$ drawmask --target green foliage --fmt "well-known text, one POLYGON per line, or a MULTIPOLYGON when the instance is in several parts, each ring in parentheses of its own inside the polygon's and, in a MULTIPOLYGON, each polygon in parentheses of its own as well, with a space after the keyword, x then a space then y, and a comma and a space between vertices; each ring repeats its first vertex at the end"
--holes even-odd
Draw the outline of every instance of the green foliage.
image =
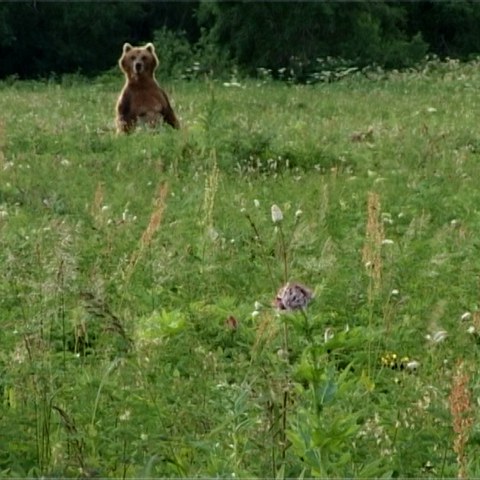
POLYGON ((141 6, 132 4, 112 4, 108 10, 99 5, 40 3, 3 4, 0 8, 1 16, 6 34, 0 46, 3 60, 0 70, 0 76, 16 74, 22 77, 47 77, 52 74, 73 73, 81 72, 87 74, 98 73, 111 67, 118 58, 123 43, 129 36, 126 26, 130 20, 141 17, 142 11, 141 6))
POLYGON ((422 32, 423 39, 429 43, 432 52, 443 57, 458 58, 467 58, 480 54, 480 38, 476 32, 475 27, 480 19, 480 9, 478 3, 469 0, 462 2, 449 1, 441 2, 424 2, 411 4, 410 29, 422 32))
POLYGON ((162 56, 161 76, 193 78, 207 74, 223 77, 229 73, 234 62, 244 72, 255 76, 259 69, 275 77, 302 83, 343 78, 342 71, 330 76, 320 68, 324 63, 342 63, 346 69, 380 66, 384 68, 409 68, 422 61, 426 53, 464 60, 474 58, 480 51, 480 38, 477 26, 480 15, 480 5, 472 0, 461 2, 456 1, 400 3, 381 0, 374 2, 331 3, 327 2, 221 2, 212 1, 112 3, 107 10, 100 5, 29 2, 13 2, 0 4, 0 77, 47 78, 80 72, 89 76, 110 70, 115 65, 125 41, 136 45, 154 40, 162 56))
POLYGON ((156 51, 160 61, 160 67, 158 71, 159 78, 172 78, 190 79, 201 78, 205 76, 212 76, 219 77, 227 72, 231 65, 222 49, 208 40, 207 36, 203 33, 197 42, 193 43, 187 39, 186 32, 175 32, 164 27, 154 33, 154 42, 156 47, 156 51))
POLYGON ((255 477, 444 478, 458 475, 450 394, 458 361, 464 362, 473 403, 466 414, 474 422, 464 445, 469 475, 478 476, 478 348, 479 344, 478 245, 479 231, 477 173, 479 149, 475 105, 480 79, 478 63, 430 60, 406 73, 371 69, 367 76, 352 70, 338 82, 297 85, 267 79, 244 80, 234 70, 228 82, 208 78, 164 83, 182 120, 182 130, 142 128, 127 136, 114 134, 114 105, 123 80, 120 73, 89 82, 77 75, 62 77, 62 82, 1 81, 0 107, 4 113, 0 128, 0 325, 0 477, 149 477, 255 477), (302 282, 315 293, 306 309, 280 313, 271 306, 285 281, 302 282), (282 211, 282 220, 272 220, 271 205, 282 211), (378 201, 373 209, 368 200, 374 193, 378 201))
POLYGON ((331 3, 272 3, 266 2, 253 4, 239 3, 214 3, 206 2, 201 5, 202 12, 201 19, 211 26, 210 35, 214 42, 225 46, 240 65, 245 66, 251 74, 260 68, 271 70, 276 77, 281 77, 285 70, 289 78, 298 81, 304 81, 319 74, 317 59, 331 57, 347 59, 350 66, 364 67, 375 63, 385 67, 402 67, 411 66, 423 59, 427 50, 427 45, 418 34, 410 39, 405 32, 407 9, 403 6, 381 2, 350 4, 347 10, 344 5, 331 3))

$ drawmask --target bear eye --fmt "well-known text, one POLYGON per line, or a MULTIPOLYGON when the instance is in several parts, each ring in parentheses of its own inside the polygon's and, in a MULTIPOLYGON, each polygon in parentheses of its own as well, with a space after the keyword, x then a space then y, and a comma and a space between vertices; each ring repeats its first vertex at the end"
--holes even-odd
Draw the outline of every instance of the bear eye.
POLYGON ((141 58, 142 61, 146 61, 147 60, 147 56, 146 55, 142 55, 141 58))

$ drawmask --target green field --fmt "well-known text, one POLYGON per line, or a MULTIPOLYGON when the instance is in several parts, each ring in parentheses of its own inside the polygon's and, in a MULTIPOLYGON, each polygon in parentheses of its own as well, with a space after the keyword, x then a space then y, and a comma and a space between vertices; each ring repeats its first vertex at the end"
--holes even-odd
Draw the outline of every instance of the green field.
POLYGON ((337 82, 302 86, 265 80, 170 82, 165 84, 183 125, 179 132, 166 127, 157 132, 142 128, 130 136, 115 135, 114 105, 123 81, 120 74, 89 81, 71 75, 56 82, 0 82, 0 253, 3 274, 0 279, 0 477, 304 477, 474 477, 480 475, 480 377, 478 371, 480 336, 480 129, 480 65, 432 62, 421 69, 405 73, 352 74, 337 82), (288 281, 300 282, 314 291, 314 299, 305 309, 281 314, 272 306, 277 290, 288 281), (273 223, 270 209, 275 203, 283 213, 283 221, 273 223))

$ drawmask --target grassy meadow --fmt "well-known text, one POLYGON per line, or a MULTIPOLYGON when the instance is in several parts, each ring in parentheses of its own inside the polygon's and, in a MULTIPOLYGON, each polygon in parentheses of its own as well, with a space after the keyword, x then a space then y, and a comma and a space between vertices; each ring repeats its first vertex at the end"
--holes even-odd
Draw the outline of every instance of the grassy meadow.
POLYGON ((7 81, 0 83, 0 260, 0 477, 207 477, 230 478, 385 477, 466 478, 480 475, 480 376, 478 372, 480 336, 480 129, 480 65, 432 62, 417 71, 350 75, 338 82, 299 86, 267 80, 169 82, 164 84, 182 121, 182 130, 140 128, 130 136, 115 135, 114 105, 123 81, 121 74, 88 81, 72 75, 55 82, 7 81), (302 283, 315 293, 306 309, 279 313, 271 304, 286 281, 302 283), (272 221, 271 205, 278 205, 284 219, 272 221))

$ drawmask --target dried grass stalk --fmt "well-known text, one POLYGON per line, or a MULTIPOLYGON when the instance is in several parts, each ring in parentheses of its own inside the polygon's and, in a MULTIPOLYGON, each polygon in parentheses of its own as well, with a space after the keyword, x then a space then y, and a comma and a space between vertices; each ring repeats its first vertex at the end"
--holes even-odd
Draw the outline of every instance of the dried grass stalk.
POLYGON ((382 258, 381 253, 382 243, 384 239, 384 233, 383 224, 381 218, 381 207, 380 198, 378 194, 374 192, 368 192, 368 211, 365 241, 362 253, 362 259, 366 269, 372 280, 369 290, 369 300, 378 292, 381 286, 382 272, 382 258))
POLYGON ((141 237, 139 248, 133 252, 126 270, 126 278, 129 279, 135 268, 139 260, 144 253, 150 246, 155 235, 161 223, 166 205, 166 200, 168 193, 168 185, 164 183, 159 186, 155 199, 153 211, 148 224, 141 237))
POLYGON ((450 409, 453 419, 454 438, 453 449, 457 456, 458 472, 458 478, 463 479, 468 478, 467 468, 468 460, 466 448, 469 439, 470 431, 474 421, 469 384, 470 377, 465 371, 463 362, 459 362, 453 377, 451 392, 449 398, 449 403, 450 409))
POLYGON ((104 187, 102 182, 99 182, 97 185, 95 190, 93 202, 90 209, 91 214, 95 222, 101 222, 102 216, 102 208, 104 200, 104 187))

